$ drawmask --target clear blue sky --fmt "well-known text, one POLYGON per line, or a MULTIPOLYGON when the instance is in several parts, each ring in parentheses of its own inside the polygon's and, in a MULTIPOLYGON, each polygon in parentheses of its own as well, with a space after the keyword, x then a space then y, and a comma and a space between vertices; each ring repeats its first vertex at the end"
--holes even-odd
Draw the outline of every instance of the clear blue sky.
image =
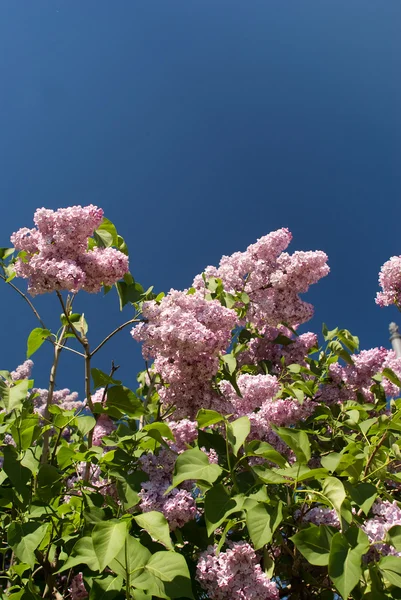
MULTIPOLYGON (((56 208, 76 204, 98 204, 116 225, 130 246, 132 272, 138 281, 161 290, 189 287, 194 275, 224 255, 244 248, 267 232, 287 225, 295 236, 291 249, 323 249, 329 256, 332 273, 307 295, 316 307, 316 316, 308 328, 320 331, 322 320, 332 327, 340 325, 359 335, 363 348, 388 344, 388 322, 399 317, 396 309, 381 309, 374 304, 379 267, 390 255, 401 254, 400 200, 401 124, 401 4, 399 0, 300 0, 291 3, 268 0, 115 0, 4 0, 0 4, 0 189, 1 193, 0 246, 8 246, 10 233, 22 226, 30 226, 36 207, 56 208)), ((13 368, 24 359, 26 335, 37 324, 20 300, 2 285, 0 289, 1 329, 0 368, 13 368)), ((77 309, 85 310, 94 344, 115 325, 131 316, 129 309, 120 316, 116 298, 99 296, 79 299, 77 309)), ((111 357, 121 364, 120 376, 131 385, 140 366, 139 353, 126 330, 95 365, 108 370, 111 357)), ((73 356, 67 357, 57 385, 81 390, 82 367, 73 356)), ((48 347, 37 354, 36 383, 46 386, 48 347)), ((44 314, 55 304, 55 299, 40 297, 36 303, 44 314)), ((54 328, 58 308, 48 320, 54 328)))

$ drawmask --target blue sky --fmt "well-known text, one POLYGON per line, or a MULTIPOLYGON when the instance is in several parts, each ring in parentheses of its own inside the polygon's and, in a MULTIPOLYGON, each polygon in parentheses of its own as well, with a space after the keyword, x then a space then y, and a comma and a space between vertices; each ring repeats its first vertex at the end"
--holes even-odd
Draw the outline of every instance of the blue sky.
MULTIPOLYGON (((323 249, 329 256, 332 274, 312 289, 307 299, 316 305, 316 315, 306 328, 320 332, 322 322, 348 328, 360 337, 362 348, 388 344, 388 323, 399 317, 396 309, 381 309, 374 304, 379 266, 392 255, 401 254, 400 200, 401 106, 401 3, 397 0, 355 0, 278 2, 271 0, 146 0, 87 0, 83 2, 62 0, 4 0, 0 5, 0 189, 1 195, 0 246, 8 246, 10 233, 22 226, 31 226, 34 209, 93 203, 102 207, 129 244, 132 271, 137 280, 158 290, 184 289, 207 264, 216 264, 222 255, 241 250, 261 236, 280 227, 289 227, 294 236, 291 250, 323 249)), ((0 292, 2 321, 1 368, 13 368, 24 359, 26 335, 37 324, 20 299, 2 285, 0 292)), ((129 309, 120 315, 116 298, 99 296, 78 298, 77 309, 86 311, 94 346, 114 326, 130 317, 129 309)), ((139 352, 127 331, 99 356, 95 366, 108 370, 112 357, 121 365, 120 375, 131 386, 140 367, 139 352)), ((57 385, 82 390, 82 368, 75 356, 66 356, 57 385)), ((35 374, 38 385, 46 385, 49 355, 47 346, 37 353, 35 374)), ((39 297, 35 303, 56 328, 58 311, 54 297, 39 297)))

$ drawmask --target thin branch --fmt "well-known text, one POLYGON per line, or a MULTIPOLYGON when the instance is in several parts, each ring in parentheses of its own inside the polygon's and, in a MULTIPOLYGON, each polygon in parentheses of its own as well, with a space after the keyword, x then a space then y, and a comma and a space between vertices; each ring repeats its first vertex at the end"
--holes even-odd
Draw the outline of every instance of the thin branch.
POLYGON ((144 320, 140 319, 134 318, 130 320, 119 326, 105 338, 104 339, 96 348, 92 351, 91 356, 93 356, 101 349, 103 345, 117 333, 129 325, 136 322, 141 322, 144 320))
POLYGON ((54 345, 57 346, 61 347, 64 349, 74 353, 82 357, 84 357, 86 356, 82 353, 71 348, 67 346, 62 346, 58 343, 57 342, 53 342, 54 345))
MULTIPOLYGON (((108 389, 109 385, 109 383, 107 383, 103 391, 101 403, 102 407, 104 405, 108 389)), ((114 361, 113 359, 110 373, 109 375, 111 379, 112 378, 115 372, 120 368, 119 365, 115 366, 114 361)))
MULTIPOLYGON (((63 348, 63 344, 58 344, 54 350, 54 359, 50 374, 49 383, 48 393, 45 410, 43 416, 45 420, 49 421, 50 417, 50 413, 49 408, 52 403, 55 386, 55 381, 60 353, 63 348)), ((45 464, 47 460, 49 450, 50 430, 45 430, 43 437, 43 447, 41 459, 41 464, 45 464)), ((59 339, 63 340, 68 326, 64 326, 59 339)))
POLYGON ((85 344, 84 340, 80 337, 78 333, 70 319, 67 308, 62 297, 62 296, 59 291, 56 291, 57 296, 59 299, 65 317, 72 331, 72 332, 81 345, 85 348, 85 344))
POLYGON ((36 317, 39 321, 43 329, 47 329, 47 328, 44 322, 41 318, 38 312, 31 301, 30 300, 25 293, 20 290, 19 288, 9 281, 7 281, 7 278, 1 274, 0 273, 0 278, 8 285, 18 293, 28 304, 35 315, 36 317))

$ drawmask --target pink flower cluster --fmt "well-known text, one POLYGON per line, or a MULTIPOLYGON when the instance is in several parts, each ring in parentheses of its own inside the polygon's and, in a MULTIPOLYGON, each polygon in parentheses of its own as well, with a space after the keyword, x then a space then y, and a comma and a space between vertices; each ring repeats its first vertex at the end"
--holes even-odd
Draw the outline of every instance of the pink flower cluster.
MULTIPOLYGON (((364 350, 352 356, 353 365, 349 365, 343 366, 338 363, 330 364, 330 375, 333 383, 324 386, 319 397, 320 401, 328 403, 341 402, 348 400, 357 400, 357 392, 361 393, 367 401, 373 401, 373 394, 370 389, 374 382, 372 377, 386 368, 390 368, 399 377, 401 377, 401 358, 397 358, 394 351, 390 351, 382 347, 368 350, 364 350)), ((399 388, 385 377, 381 383, 387 396, 397 396, 399 388)))
POLYGON ((172 474, 176 458, 174 452, 162 449, 157 456, 153 454, 144 455, 140 460, 143 471, 149 475, 149 481, 142 483, 142 488, 138 495, 141 498, 140 507, 143 512, 156 511, 162 512, 169 524, 171 530, 181 527, 187 522, 195 518, 197 512, 195 500, 188 490, 175 488, 165 496, 165 492, 171 483, 172 474))
POLYGON ((244 600, 279 600, 279 593, 276 584, 269 579, 262 570, 255 552, 247 542, 230 542, 227 550, 216 555, 216 547, 210 546, 201 554, 197 566, 196 577, 210 599, 215 600, 231 600, 235 599, 244 600))
MULTIPOLYGON (((292 237, 288 229, 280 229, 261 238, 254 244, 250 245, 245 252, 237 252, 230 256, 223 256, 218 268, 209 266, 205 270, 206 277, 220 277, 227 292, 246 291, 251 301, 247 318, 258 327, 264 328, 267 324, 275 327, 283 321, 293 326, 305 322, 313 316, 313 306, 300 299, 299 294, 308 291, 310 285, 315 283, 329 273, 326 254, 320 251, 312 252, 296 252, 291 255, 283 252, 289 244, 292 237)), ((198 275, 193 284, 196 289, 203 289, 205 285, 202 277, 198 275)))
POLYGON ((163 404, 176 406, 175 417, 194 417, 200 408, 215 408, 219 401, 218 395, 211 389, 211 380, 217 372, 219 365, 219 355, 225 352, 231 340, 231 332, 237 322, 237 316, 234 311, 224 307, 216 300, 206 301, 201 293, 192 294, 171 290, 158 304, 154 301, 144 303, 143 314, 146 321, 133 328, 132 335, 137 341, 143 342, 143 355, 145 359, 155 359, 153 369, 161 375, 166 386, 158 390, 163 404))
POLYGON ((20 365, 13 371, 10 374, 13 381, 16 381, 24 379, 28 379, 30 378, 33 366, 33 361, 29 359, 25 361, 20 365))
MULTIPOLYGON (((301 520, 312 523, 318 526, 322 524, 323 525, 331 526, 336 528, 340 528, 340 522, 338 517, 336 511, 327 507, 314 507, 306 512, 303 516, 301 520)), ((296 518, 300 516, 301 511, 297 511, 296 518)))
POLYGON ((93 432, 93 439, 92 441, 94 446, 101 446, 103 437, 108 436, 116 429, 116 425, 112 420, 107 414, 100 414, 98 418, 95 426, 93 432))
MULTIPOLYGON (((53 395, 52 404, 56 405, 63 410, 77 410, 83 407, 83 403, 78 400, 78 392, 71 392, 68 388, 54 391, 53 395)), ((33 398, 34 412, 43 416, 44 415, 48 397, 48 390, 40 388, 33 388, 32 393, 36 395, 33 398)))
POLYGON ((380 307, 388 306, 394 304, 399 305, 401 300, 401 256, 392 256, 382 267, 379 276, 379 283, 383 291, 377 293, 376 302, 380 307))
MULTIPOLYGON (((164 448, 159 451, 158 455, 152 454, 143 455, 140 459, 142 469, 149 477, 149 481, 141 483, 142 488, 139 494, 141 500, 140 507, 143 512, 155 510, 163 513, 169 523, 171 530, 181 527, 190 520, 194 519, 197 513, 196 504, 194 498, 188 490, 192 488, 192 482, 185 482, 181 486, 164 495, 172 480, 172 476, 177 455, 185 451, 197 439, 197 423, 186 419, 179 421, 171 421, 167 423, 175 436, 175 442, 168 441, 171 450, 164 448)), ((211 456, 212 461, 217 457, 211 456)))
POLYGON ((22 251, 26 254, 17 259, 15 269, 18 276, 28 279, 28 289, 31 295, 35 295, 58 290, 67 290, 75 293, 82 289, 88 292, 98 292, 102 285, 112 285, 128 272, 128 257, 115 248, 94 248, 88 251, 88 239, 101 224, 103 217, 103 211, 95 206, 90 205, 86 207, 75 206, 55 211, 43 208, 36 210, 34 217, 35 229, 22 228, 11 236, 11 241, 18 251, 22 251))
POLYGON ((398 556, 401 556, 401 553, 397 552, 395 548, 384 542, 388 531, 395 525, 401 525, 401 510, 396 502, 383 501, 379 499, 375 503, 372 508, 372 511, 375 515, 375 517, 368 520, 362 526, 363 531, 367 534, 369 541, 373 544, 376 551, 386 555, 390 554, 398 556))
POLYGON ((282 360, 284 359, 284 365, 295 364, 306 366, 305 359, 312 348, 316 347, 318 342, 317 335, 311 332, 308 332, 295 337, 290 330, 282 326, 278 328, 267 326, 262 333, 263 337, 252 339, 249 344, 248 350, 241 355, 241 364, 256 364, 261 361, 269 361, 272 365, 274 373, 281 374, 283 370, 283 364, 282 360), (285 345, 273 342, 279 335, 283 335, 292 340, 292 343, 285 345))
POLYGON ((247 415, 251 423, 251 438, 269 442, 283 450, 283 446, 272 430, 270 425, 283 426, 290 426, 303 419, 307 418, 312 415, 316 407, 315 403, 307 398, 302 404, 290 398, 280 399, 275 397, 281 389, 278 379, 274 376, 268 375, 259 375, 241 374, 238 378, 237 382, 242 398, 238 396, 230 383, 226 381, 220 382, 220 389, 231 404, 232 408, 230 412, 234 413, 236 417, 247 415))
POLYGON ((241 416, 252 412, 256 409, 261 407, 266 402, 272 402, 273 398, 279 393, 281 387, 276 377, 269 375, 258 375, 242 374, 238 376, 237 384, 242 396, 238 396, 233 387, 228 381, 224 381, 220 382, 219 386, 222 392, 232 405, 236 415, 241 416))
POLYGON ((171 421, 167 423, 171 430, 174 436, 175 440, 174 447, 179 453, 188 449, 188 446, 192 444, 196 440, 198 436, 197 423, 188 419, 183 419, 179 421, 171 421))

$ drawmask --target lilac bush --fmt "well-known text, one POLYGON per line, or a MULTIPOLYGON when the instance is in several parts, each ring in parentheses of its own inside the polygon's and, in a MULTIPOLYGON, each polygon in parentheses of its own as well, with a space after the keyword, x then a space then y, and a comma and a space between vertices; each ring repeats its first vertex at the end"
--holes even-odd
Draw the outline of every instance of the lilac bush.
MULTIPOLYGON (((379 600, 401 597, 401 365, 401 359, 385 348, 359 350, 359 339, 344 329, 323 327, 322 335, 299 329, 313 315, 313 307, 300 296, 329 272, 326 253, 319 251, 287 253, 292 235, 286 228, 267 234, 242 252, 223 257, 217 267, 208 266, 187 289, 158 294, 144 290, 129 271, 127 244, 98 206, 36 210, 33 229, 22 228, 10 237, 14 247, 0 249, 0 278, 21 296, 39 323, 27 336, 27 355, 22 364, 0 372, 0 596, 5 600, 71 599, 146 600, 170 599, 223 600, 334 599, 379 600), (97 344, 88 339, 88 323, 78 309, 82 292, 111 292, 113 287, 128 318, 97 344), (97 367, 97 355, 115 335, 127 335, 130 327, 132 343, 141 343, 144 365, 135 390, 128 389, 112 355, 108 374, 97 367), (57 386, 58 366, 67 351, 84 364, 84 395, 57 386), (30 297, 50 292, 61 311, 60 324, 53 331, 40 316, 30 297), (38 351, 49 355, 48 386, 44 386, 31 358, 38 351), (15 283, 18 277, 27 280, 27 293, 15 283)), ((377 304, 400 306, 401 274, 399 257, 393 257, 382 267, 377 304)))

